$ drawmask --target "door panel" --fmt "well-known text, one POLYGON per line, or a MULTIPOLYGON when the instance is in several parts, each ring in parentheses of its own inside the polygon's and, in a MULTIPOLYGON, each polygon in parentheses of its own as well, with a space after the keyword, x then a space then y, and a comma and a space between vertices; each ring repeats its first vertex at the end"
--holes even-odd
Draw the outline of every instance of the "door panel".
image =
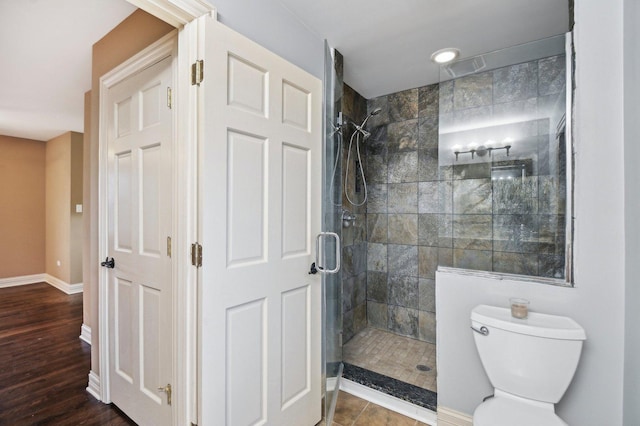
POLYGON ((266 420, 267 385, 267 364, 266 301, 261 299, 227 309, 226 333, 228 337, 226 352, 227 387, 225 398, 227 402, 227 425, 244 425, 263 424, 266 420))
POLYGON ((141 391, 158 405, 162 405, 162 400, 165 396, 158 393, 158 384, 163 382, 161 360, 160 355, 163 348, 161 344, 162 338, 158 325, 162 314, 162 295, 160 291, 143 285, 138 286, 140 297, 140 358, 141 362, 140 375, 141 391))
POLYGON ((126 151, 116 154, 114 176, 116 183, 116 192, 113 202, 115 206, 113 218, 115 230, 115 234, 114 249, 120 252, 131 253, 132 247, 132 213, 131 209, 132 201, 132 158, 131 151, 126 151))
POLYGON ((162 161, 162 146, 157 144, 140 148, 139 153, 140 158, 139 171, 141 191, 140 208, 140 216, 138 225, 141 237, 140 246, 140 254, 149 257, 159 258, 161 254, 163 236, 160 235, 161 193, 160 183, 162 179, 161 175, 163 166, 162 161))
POLYGON ((228 266, 236 267, 250 263, 265 261, 267 236, 267 215, 266 206, 268 161, 267 157, 268 141, 264 138, 241 133, 231 130, 228 132, 227 189, 228 198, 227 217, 227 246, 228 266))
POLYGON ((113 340, 115 357, 114 361, 115 371, 122 379, 129 383, 133 383, 133 372, 135 341, 131 325, 134 319, 132 301, 135 300, 131 282, 123 279, 116 279, 115 290, 115 298, 114 315, 115 323, 113 328, 116 333, 113 340))
POLYGON ((172 83, 172 57, 168 57, 110 87, 107 94, 107 103, 110 107, 107 116, 107 189, 109 198, 107 207, 108 239, 108 256, 115 259, 115 268, 109 269, 107 281, 109 305, 110 389, 111 400, 139 425, 160 425, 171 424, 172 412, 166 395, 157 390, 172 381, 172 313, 171 260, 166 251, 166 239, 171 235, 172 205, 172 186, 171 155, 173 143, 173 117, 164 95, 172 83))
POLYGON ((282 215, 282 240, 283 244, 282 253, 283 258, 291 257, 299 255, 304 256, 311 252, 310 243, 310 232, 309 211, 311 200, 310 186, 311 182, 310 157, 310 149, 287 144, 283 144, 282 151, 282 198, 283 202, 282 215))
POLYGON ((201 320, 200 383, 200 424, 314 426, 321 418, 321 278, 307 273, 314 258, 313 238, 320 230, 322 143, 321 113, 322 101, 321 81, 206 16, 198 23, 204 27, 204 80, 199 87, 202 104, 201 170, 199 175, 200 231, 203 248, 203 263, 200 279, 201 320))
POLYGON ((228 57, 228 106, 246 111, 263 117, 267 117, 268 99, 267 90, 268 86, 267 71, 245 60, 230 53, 228 57))
POLYGON ((311 99, 310 93, 303 89, 297 87, 287 81, 283 81, 282 84, 283 97, 282 102, 282 122, 308 132, 310 131, 310 118, 311 111, 309 110, 311 99))
POLYGON ((281 386, 282 392, 282 403, 283 409, 295 403, 298 399, 308 393, 311 385, 309 376, 311 372, 308 367, 309 362, 310 323, 310 293, 308 285, 283 293, 282 298, 282 362, 282 382, 281 386))

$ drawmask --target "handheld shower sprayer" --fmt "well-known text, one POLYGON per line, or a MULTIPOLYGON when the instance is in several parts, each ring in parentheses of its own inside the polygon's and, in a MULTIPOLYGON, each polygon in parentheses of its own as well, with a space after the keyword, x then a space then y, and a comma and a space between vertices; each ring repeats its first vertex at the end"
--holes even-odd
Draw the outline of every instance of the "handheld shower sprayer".
POLYGON ((364 139, 366 139, 370 136, 370 132, 364 130, 364 127, 367 122, 371 117, 377 115, 383 110, 379 107, 369 113, 360 125, 355 125, 357 124, 353 123, 357 131, 361 133, 364 137, 364 139))
POLYGON ((361 125, 361 127, 365 127, 364 126, 369 119, 373 116, 378 115, 382 110, 383 109, 379 107, 377 108, 376 108, 370 112, 361 125))
POLYGON ((368 131, 364 130, 364 126, 371 117, 380 113, 383 109, 379 108, 374 108, 365 118, 359 126, 354 123, 353 124, 356 130, 351 137, 348 149, 346 167, 344 186, 345 194, 348 201, 355 206, 361 206, 365 204, 367 200, 367 187, 366 180, 363 169, 360 151, 360 136, 362 136, 362 142, 372 135, 368 131), (364 199, 359 203, 355 202, 350 198, 348 188, 349 168, 351 160, 351 154, 354 137, 356 141, 356 148, 358 161, 357 161, 362 179, 364 190, 364 199))

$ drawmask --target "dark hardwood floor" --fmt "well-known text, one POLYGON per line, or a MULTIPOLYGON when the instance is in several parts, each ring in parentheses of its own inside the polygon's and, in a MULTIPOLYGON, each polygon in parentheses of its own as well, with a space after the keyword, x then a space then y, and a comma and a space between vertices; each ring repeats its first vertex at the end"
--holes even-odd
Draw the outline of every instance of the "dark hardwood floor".
POLYGON ((86 391, 90 366, 90 346, 79 339, 82 320, 82 294, 68 295, 45 283, 0 289, 0 425, 136 425, 114 406, 101 403, 86 391))

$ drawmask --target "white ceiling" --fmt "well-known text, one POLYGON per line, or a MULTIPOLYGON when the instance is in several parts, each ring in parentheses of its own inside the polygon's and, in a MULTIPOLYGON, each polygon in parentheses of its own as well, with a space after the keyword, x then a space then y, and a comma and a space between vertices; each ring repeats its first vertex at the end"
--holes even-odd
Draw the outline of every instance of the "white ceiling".
POLYGON ((84 132, 84 93, 91 89, 91 46, 136 9, 124 0, 0 0, 0 56, 2 63, 0 67, 0 135, 12 136, 38 140, 48 140, 70 130, 84 132))
POLYGON ((434 51, 447 47, 455 47, 461 50, 461 57, 469 57, 566 32, 568 28, 568 0, 278 0, 319 36, 328 40, 329 45, 340 51, 344 57, 344 81, 368 99, 382 95, 437 82, 439 78, 439 67, 429 60, 434 51))
MULTIPOLYGON (((444 47, 457 47, 467 57, 565 32, 568 26, 568 0, 278 0, 318 36, 326 39, 344 55, 344 80, 365 97, 369 98, 436 82, 439 77, 438 67, 429 60, 432 52, 444 47)), ((84 93, 91 87, 91 46, 136 9, 124 0, 0 0, 0 134, 39 140, 48 140, 70 130, 83 132, 84 93)))

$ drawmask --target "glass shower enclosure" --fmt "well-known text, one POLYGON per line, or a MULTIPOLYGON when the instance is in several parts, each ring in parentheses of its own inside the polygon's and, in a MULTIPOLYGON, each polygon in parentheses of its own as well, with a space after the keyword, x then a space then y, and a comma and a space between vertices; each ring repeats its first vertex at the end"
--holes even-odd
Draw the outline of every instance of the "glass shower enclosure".
MULTIPOLYGON (((323 232, 333 232, 342 238, 341 214, 342 186, 340 182, 342 164, 339 149, 340 128, 338 119, 341 115, 342 81, 338 81, 342 74, 338 69, 342 64, 342 58, 339 52, 331 48, 325 40, 325 86, 324 90, 325 114, 324 118, 325 132, 323 170, 323 189, 322 226, 323 232)), ((341 278, 342 272, 322 274, 323 292, 323 347, 324 381, 323 400, 325 424, 331 424, 337 398, 337 392, 342 371, 342 317, 341 278)), ((336 239, 326 239, 323 249, 325 264, 336 265, 336 239)))
POLYGON ((439 231, 439 265, 457 268, 533 277, 537 281, 561 285, 571 285, 572 182, 571 108, 571 32, 458 61, 442 67, 439 91, 438 200, 428 207, 441 214, 444 224, 439 231))

